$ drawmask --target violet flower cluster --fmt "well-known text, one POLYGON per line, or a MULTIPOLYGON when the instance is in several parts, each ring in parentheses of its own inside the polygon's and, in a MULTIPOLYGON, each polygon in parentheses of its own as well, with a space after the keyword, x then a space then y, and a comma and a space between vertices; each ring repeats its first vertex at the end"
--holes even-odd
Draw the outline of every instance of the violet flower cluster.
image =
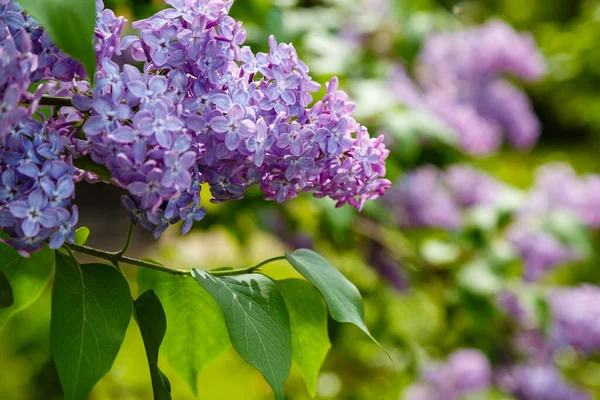
POLYGON ((469 166, 457 164, 452 166, 445 171, 441 171, 432 166, 424 166, 404 175, 399 182, 382 198, 390 208, 400 226, 407 228, 434 227, 452 230, 457 230, 464 226, 464 211, 472 207, 494 203, 504 188, 503 184, 481 171, 469 166))
POLYGON ((398 183, 383 198, 400 226, 404 228, 440 228, 455 231, 465 228, 465 214, 475 207, 496 205, 505 193, 516 192, 515 198, 523 197, 512 212, 512 223, 501 234, 512 246, 524 264, 524 278, 528 281, 536 281, 555 268, 568 263, 583 260, 584 254, 575 246, 544 227, 547 220, 560 213, 567 215, 573 220, 581 222, 584 228, 593 230, 599 228, 599 215, 596 211, 600 193, 600 176, 590 174, 580 177, 569 166, 562 164, 550 164, 538 168, 534 185, 528 193, 521 195, 514 189, 471 167, 456 164, 444 171, 431 166, 424 166, 404 175, 398 183))
POLYGON ((280 43, 270 36, 270 53, 256 53, 244 44, 246 34, 241 23, 227 15, 233 3, 216 0, 167 0, 171 7, 132 25, 140 31, 140 36, 119 37, 126 21, 98 4, 95 46, 98 65, 93 89, 83 79, 83 68, 56 48, 37 24, 11 1, 1 0, 0 17, 0 66, 9 68, 0 82, 3 189, 11 195, 2 199, 3 227, 16 240, 37 241, 64 231, 53 243, 54 248, 72 236, 72 227, 76 222, 76 209, 68 219, 60 209, 69 206, 74 191, 73 182, 79 179, 100 180, 98 176, 74 167, 72 161, 84 156, 109 169, 111 182, 129 191, 122 201, 132 219, 159 236, 169 225, 183 219, 182 232, 189 232, 193 222, 202 219, 206 211, 200 204, 201 185, 209 184, 213 203, 243 198, 246 189, 258 183, 266 199, 281 202, 296 197, 299 192, 310 191, 317 197, 331 197, 339 207, 347 203, 360 210, 366 201, 381 196, 391 183, 384 178, 387 153, 382 136, 374 138, 351 116, 355 108, 334 78, 327 84, 325 97, 313 104, 312 93, 321 87, 308 75, 308 67, 300 60, 293 45, 280 43), (43 94, 71 98, 72 107, 54 107, 50 118, 35 117, 37 103, 43 94), (113 59, 123 52, 144 64, 143 72, 128 64, 120 66, 113 59), (34 95, 28 94, 29 85, 41 79, 48 80, 34 95), (58 170, 57 162, 69 167, 58 170), (23 210, 27 202, 29 215, 23 210))
POLYGON ((586 355, 600 352, 600 287, 591 285, 585 284, 574 288, 562 288, 553 290, 549 296, 549 300, 552 317, 552 323, 549 338, 552 348, 558 348, 570 346, 586 355))
POLYGON ((502 369, 497 372, 497 378, 498 385, 503 391, 511 394, 520 400, 586 400, 591 399, 589 395, 566 381, 559 369, 551 364, 537 364, 519 364, 502 369))
POLYGON ((422 375, 420 382, 409 387, 404 397, 408 400, 458 400, 468 395, 474 396, 490 388, 492 381, 492 368, 486 356, 478 350, 472 349, 460 349, 451 354, 444 363, 433 363, 426 368, 422 375))
POLYGON ((456 133, 459 145, 465 152, 477 155, 490 153, 497 149, 505 138, 517 149, 529 149, 536 141, 540 132, 540 124, 526 95, 506 80, 503 75, 508 75, 528 81, 539 79, 545 71, 544 60, 531 35, 517 33, 507 24, 498 20, 491 20, 482 26, 457 32, 431 35, 425 42, 415 67, 416 81, 412 79, 401 64, 395 66, 390 77, 391 88, 401 103, 410 108, 424 110, 432 114, 448 125, 456 133))
POLYGON ((568 164, 556 163, 540 167, 536 173, 536 178, 533 186, 527 196, 516 217, 516 221, 507 234, 509 240, 518 250, 526 265, 526 279, 531 281, 536 280, 552 269, 566 263, 580 260, 583 256, 576 248, 562 241, 554 235, 550 233, 537 228, 547 217, 557 213, 563 213, 578 221, 586 228, 593 230, 600 228, 600 215, 597 210, 597 205, 600 198, 600 176, 590 174, 580 177, 568 164))

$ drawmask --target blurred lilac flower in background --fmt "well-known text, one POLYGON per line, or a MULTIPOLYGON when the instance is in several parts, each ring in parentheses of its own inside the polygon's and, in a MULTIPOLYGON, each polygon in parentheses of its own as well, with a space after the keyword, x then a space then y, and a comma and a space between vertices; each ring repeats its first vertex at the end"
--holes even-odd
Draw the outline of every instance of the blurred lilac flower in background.
POLYGON ((472 395, 484 391, 490 387, 492 380, 492 368, 486 356, 478 350, 472 349, 460 349, 450 355, 445 363, 434 363, 428 366, 422 375, 421 382, 409 388, 404 396, 408 400, 457 400, 466 395, 472 395))
POLYGON ((508 368, 502 369, 497 372, 496 377, 499 387, 504 391, 513 395, 520 400, 587 400, 591 398, 585 393, 566 382, 557 368, 550 364, 520 364, 508 368))
POLYGON ((534 145, 540 133, 540 125, 526 95, 507 81, 504 74, 528 81, 539 79, 545 71, 544 60, 531 35, 517 33, 507 24, 498 20, 490 20, 483 26, 452 33, 435 34, 427 38, 415 66, 415 81, 410 77, 404 67, 397 63, 390 76, 391 87, 398 100, 407 107, 425 110, 433 114, 453 129, 457 136, 459 145, 465 152, 476 155, 486 154, 497 150, 505 137, 517 149, 528 149, 534 145))

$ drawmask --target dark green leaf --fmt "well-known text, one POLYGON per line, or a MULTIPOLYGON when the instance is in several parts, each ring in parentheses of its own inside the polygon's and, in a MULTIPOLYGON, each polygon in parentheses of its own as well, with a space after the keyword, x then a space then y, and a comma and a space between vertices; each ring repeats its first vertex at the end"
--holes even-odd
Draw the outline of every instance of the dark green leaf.
POLYGON ((0 270, 0 308, 4 308, 12 306, 14 302, 14 299, 11 286, 5 274, 0 270))
POLYGON ((63 51, 82 63, 88 76, 93 80, 96 64, 96 58, 93 43, 96 20, 96 0, 18 0, 16 1, 46 29, 54 43, 63 51))
POLYGON ((222 310, 228 330, 231 343, 240 356, 261 372, 274 391, 276 399, 284 399, 283 386, 290 372, 292 357, 292 348, 290 322, 284 299, 279 292, 275 283, 264 275, 254 274, 249 274, 218 279, 207 272, 194 268, 191 273, 198 282, 217 302, 222 310))
POLYGON ((337 321, 354 324, 369 336, 375 343, 379 344, 370 333, 365 323, 362 299, 360 293, 354 284, 347 279, 323 257, 311 250, 307 249, 298 249, 291 254, 285 253, 286 257, 295 269, 317 288, 324 298, 327 303, 332 318, 337 321))
POLYGON ((276 282, 277 286, 284 298, 289 315, 292 333, 292 345, 293 349, 292 356, 293 362, 298 366, 304 377, 307 388, 311 396, 315 397, 319 371, 331 346, 328 335, 327 326, 327 310, 320 294, 310 283, 300 279, 287 279, 276 282))
POLYGON ((75 231, 75 234, 74 243, 78 245, 84 245, 88 238, 90 234, 90 229, 84 226, 79 228, 75 231))
POLYGON ((154 397, 155 400, 171 399, 170 386, 166 377, 161 371, 158 366, 159 349, 167 330, 167 322, 165 312, 159 299, 153 290, 148 290, 141 295, 134 302, 135 315, 144 343, 147 355, 150 371, 154 397))
POLYGON ((132 313, 132 302, 128 282, 117 269, 105 264, 79 264, 72 257, 56 252, 56 271, 52 297, 52 310, 50 334, 51 346, 58 374, 67 400, 74 399, 84 399, 97 381, 109 371, 123 341, 132 313))
POLYGON ((78 168, 92 173, 96 175, 103 180, 108 182, 111 181, 111 175, 109 170, 105 166, 95 163, 88 154, 81 157, 75 160, 74 161, 74 165, 78 168))
POLYGON ((220 308, 211 297, 189 276, 173 275, 158 271, 143 268, 138 271, 138 288, 141 293, 153 288, 159 298, 166 314, 168 329, 161 347, 161 352, 175 371, 182 375, 196 394, 196 381, 198 372, 205 366, 225 351, 229 345, 227 332, 220 308))
POLYGON ((38 252, 32 253, 29 258, 25 258, 18 254, 15 249, 5 244, 0 243, 0 270, 7 278, 12 288, 12 292, 14 299, 13 304, 9 307, 0 309, 0 327, 2 327, 11 316, 29 306, 40 296, 47 285, 50 278, 54 264, 54 252, 47 247, 38 252))

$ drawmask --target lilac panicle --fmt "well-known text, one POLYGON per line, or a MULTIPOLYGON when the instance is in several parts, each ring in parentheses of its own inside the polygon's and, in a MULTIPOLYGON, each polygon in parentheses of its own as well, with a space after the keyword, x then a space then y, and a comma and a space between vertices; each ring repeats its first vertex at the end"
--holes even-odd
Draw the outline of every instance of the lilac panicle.
POLYGON ((109 169, 111 182, 129 191, 122 201, 132 220, 159 235, 171 224, 183 219, 182 233, 189 231, 193 222, 203 218, 206 211, 200 204, 200 188, 207 184, 212 196, 210 200, 217 203, 242 198, 248 186, 259 185, 266 199, 284 202, 304 191, 361 209, 367 200, 381 196, 391 183, 384 178, 387 154, 382 136, 374 138, 351 116, 355 108, 334 78, 328 83, 325 96, 313 104, 312 94, 319 89, 292 44, 278 43, 274 37, 269 37, 269 53, 254 53, 244 43, 246 35, 241 23, 228 16, 232 1, 168 0, 170 7, 133 24, 140 36, 120 37, 126 21, 109 10, 98 0, 94 45, 98 64, 93 88, 89 85, 81 65, 58 50, 38 24, 11 0, 0 3, 0 68, 8 73, 0 75, 0 137, 2 148, 1 172, 7 174, 0 189, 0 222, 15 246, 29 251, 49 240, 52 248, 71 240, 78 210, 71 208, 75 182, 85 179, 94 182, 102 178, 72 165, 82 155, 109 169), (72 98, 72 107, 55 107, 50 118, 38 122, 37 105, 43 95, 72 98), (142 70, 121 61, 131 59, 145 63, 142 70), (35 93, 29 93, 30 84, 44 80, 35 93))
POLYGON ((408 389, 405 398, 409 400, 458 400, 468 395, 473 395, 489 388, 492 380, 492 368, 486 356, 478 350, 472 349, 459 349, 450 355, 445 363, 434 363, 428 366, 423 373, 421 381, 408 389))
POLYGON ((508 75, 530 81, 539 79, 545 71, 544 60, 531 35, 517 33, 507 24, 499 20, 490 20, 483 26, 452 33, 435 34, 426 39, 415 68, 417 75, 414 82, 402 65, 395 66, 390 76, 390 84, 398 100, 407 107, 425 110, 431 113, 447 124, 456 134, 460 148, 471 154, 485 154, 495 151, 501 144, 504 136, 517 149, 528 149, 534 145, 540 133, 540 125, 525 94, 507 82, 503 76, 508 75))

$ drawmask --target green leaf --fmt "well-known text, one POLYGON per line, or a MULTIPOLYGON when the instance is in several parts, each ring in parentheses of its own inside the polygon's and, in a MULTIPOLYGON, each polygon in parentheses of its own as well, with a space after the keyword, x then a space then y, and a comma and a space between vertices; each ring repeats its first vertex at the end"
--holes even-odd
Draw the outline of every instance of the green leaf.
POLYGON ((200 288, 193 278, 189 276, 174 275, 148 269, 142 268, 138 272, 138 288, 141 293, 153 288, 161 302, 167 319, 168 328, 161 348, 161 352, 176 372, 180 373, 196 394, 196 382, 198 372, 205 366, 225 351, 229 345, 227 333, 221 310, 209 294, 200 288))
POLYGON ((5 274, 0 270, 0 308, 4 308, 12 306, 14 302, 14 299, 11 286, 9 281, 5 274))
POLYGON ((155 400, 171 399, 170 388, 169 382, 158 366, 159 349, 167 330, 167 322, 165 313, 159 298, 153 290, 148 290, 141 295, 134 302, 135 315, 144 343, 149 365, 154 397, 155 400))
POLYGON ((80 62, 84 67, 88 76, 93 81, 96 64, 95 50, 93 46, 94 32, 96 21, 96 0, 16 0, 26 12, 33 16, 49 34, 51 39, 60 49, 80 62))
POLYGON ((218 279, 207 272, 197 269, 193 269, 192 274, 196 280, 217 302, 222 309, 232 345, 241 357, 261 372, 275 393, 276 399, 284 400, 283 387, 290 372, 292 359, 292 343, 289 317, 284 300, 273 281, 265 276, 257 274, 249 274, 218 279))
POLYGON ((88 154, 74 160, 73 164, 78 168, 92 173, 96 175, 103 180, 109 182, 111 181, 111 174, 109 170, 103 165, 95 163, 91 158, 92 157, 88 154))
POLYGON ((13 248, 0 242, 0 271, 5 275, 9 282, 12 289, 12 293, 14 300, 12 306, 0 309, 0 329, 11 316, 31 305, 42 293, 48 282, 51 276, 54 265, 54 252, 46 247, 38 252, 32 253, 29 258, 24 258, 13 248))
POLYGON ((331 346, 328 335, 327 326, 327 310, 320 294, 310 283, 300 279, 287 279, 276 282, 278 288, 284 298, 289 315, 292 334, 292 360, 298 366, 304 377, 308 392, 313 398, 316 393, 318 375, 327 353, 331 346))
POLYGON ((365 323, 362 299, 359 291, 354 284, 347 279, 323 257, 311 250, 307 249, 298 249, 291 254, 285 253, 287 259, 297 271, 316 287, 323 296, 328 305, 329 311, 333 319, 340 322, 353 324, 359 328, 383 349, 370 333, 365 323))
POLYGON ((51 347, 59 377, 67 400, 74 399, 84 399, 97 381, 109 371, 123 341, 132 313, 132 301, 127 281, 117 269, 105 264, 80 264, 72 257, 56 252, 56 270, 52 298, 52 311, 50 333, 51 347))
POLYGON ((79 228, 75 231, 75 234, 74 243, 78 245, 84 245, 88 238, 90 234, 90 229, 84 226, 79 228))

